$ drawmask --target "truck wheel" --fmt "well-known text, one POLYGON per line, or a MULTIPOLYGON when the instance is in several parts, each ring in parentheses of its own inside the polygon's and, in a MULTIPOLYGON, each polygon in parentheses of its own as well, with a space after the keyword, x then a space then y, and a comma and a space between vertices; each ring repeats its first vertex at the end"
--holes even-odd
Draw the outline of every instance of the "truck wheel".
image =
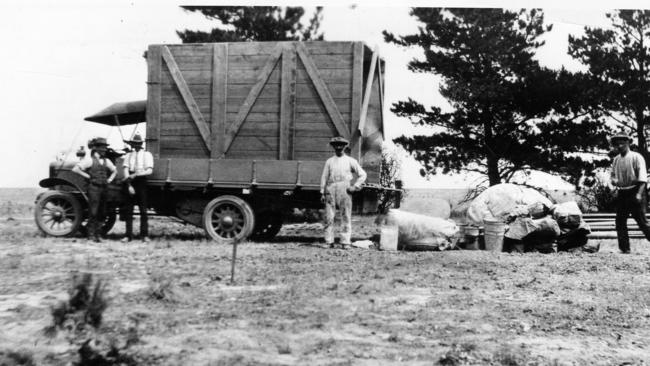
POLYGON ((243 240, 250 236, 255 225, 255 218, 250 205, 240 198, 235 196, 225 195, 216 198, 209 202, 206 206, 203 213, 203 223, 206 233, 214 240, 220 243, 227 244, 243 240))
POLYGON ((270 240, 278 234, 282 227, 284 217, 283 216, 282 212, 274 211, 261 211, 256 216, 255 227, 251 236, 251 239, 257 241, 263 241, 270 240))
POLYGON ((58 237, 70 235, 77 231, 81 224, 83 218, 83 214, 81 205, 77 198, 72 195, 73 194, 57 191, 48 191, 41 195, 36 203, 35 210, 35 221, 39 230, 48 235, 58 237))

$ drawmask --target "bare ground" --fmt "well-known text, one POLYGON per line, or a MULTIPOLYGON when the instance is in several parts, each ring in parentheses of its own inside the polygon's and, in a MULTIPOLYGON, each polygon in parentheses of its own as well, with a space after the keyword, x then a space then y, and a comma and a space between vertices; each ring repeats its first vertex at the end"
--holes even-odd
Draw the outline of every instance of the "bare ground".
MULTIPOLYGON (((48 339, 42 330, 52 322, 49 307, 65 297, 73 271, 92 272, 110 283, 110 303, 100 332, 120 338, 130 329, 136 329, 139 342, 128 349, 144 365, 375 365, 379 364, 450 365, 577 365, 646 364, 650 358, 650 248, 645 240, 632 242, 633 255, 618 255, 615 240, 602 240, 600 254, 501 254, 479 251, 419 252, 391 252, 330 249, 312 241, 318 235, 319 225, 292 225, 285 228, 274 243, 244 243, 239 246, 235 284, 229 284, 231 248, 208 242, 198 229, 162 221, 153 222, 152 243, 119 243, 120 223, 114 237, 98 245, 79 238, 54 239, 41 237, 30 220, 1 220, 0 229, 0 351, 16 351, 31 355, 36 364, 66 365, 77 360, 77 351, 63 335, 48 339), (162 299, 151 294, 159 287, 167 287, 162 299)), ((356 237, 368 237, 373 229, 359 224, 356 237)))

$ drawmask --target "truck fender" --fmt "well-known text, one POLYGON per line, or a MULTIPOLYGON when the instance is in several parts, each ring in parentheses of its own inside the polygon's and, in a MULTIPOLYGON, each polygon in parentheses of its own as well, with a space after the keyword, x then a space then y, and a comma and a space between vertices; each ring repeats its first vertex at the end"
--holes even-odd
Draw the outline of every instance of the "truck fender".
POLYGON ((39 186, 43 188, 52 188, 56 186, 69 186, 74 188, 74 193, 80 193, 86 203, 88 202, 88 198, 84 190, 74 183, 62 178, 53 177, 51 178, 42 179, 39 183, 39 186))

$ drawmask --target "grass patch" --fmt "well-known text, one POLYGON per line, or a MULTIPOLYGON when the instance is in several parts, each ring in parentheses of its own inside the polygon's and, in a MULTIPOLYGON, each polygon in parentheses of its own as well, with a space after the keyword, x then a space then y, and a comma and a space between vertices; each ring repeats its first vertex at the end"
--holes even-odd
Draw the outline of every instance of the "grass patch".
POLYGON ((167 275, 161 272, 155 272, 150 275, 148 288, 147 293, 149 299, 166 302, 177 302, 179 299, 179 295, 178 291, 171 278, 167 275))

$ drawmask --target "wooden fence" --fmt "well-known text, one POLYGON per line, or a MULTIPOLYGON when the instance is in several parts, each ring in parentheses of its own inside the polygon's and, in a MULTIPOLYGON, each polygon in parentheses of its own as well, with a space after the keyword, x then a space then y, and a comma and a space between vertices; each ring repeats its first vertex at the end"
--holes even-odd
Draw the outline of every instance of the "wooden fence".
MULTIPOLYGON (((583 215, 584 220, 588 223, 592 231, 591 238, 616 238, 615 217, 615 213, 592 213, 583 215)), ((630 238, 644 238, 643 234, 634 220, 630 217, 628 220, 628 230, 630 238)), ((645 216, 650 220, 650 214, 645 216)))

